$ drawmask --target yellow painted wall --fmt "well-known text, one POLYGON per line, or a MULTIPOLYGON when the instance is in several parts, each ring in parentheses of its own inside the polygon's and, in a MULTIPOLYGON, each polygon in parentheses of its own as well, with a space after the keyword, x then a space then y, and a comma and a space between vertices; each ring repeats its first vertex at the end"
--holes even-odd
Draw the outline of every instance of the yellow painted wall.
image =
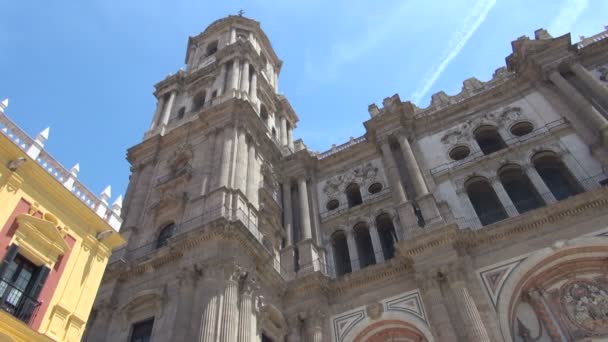
MULTIPOLYGON (((45 170, 2 134, 0 134, 0 222, 2 226, 8 219, 21 199, 32 204, 32 208, 45 214, 50 212, 57 220, 57 225, 64 235, 68 234, 74 238, 75 242, 38 331, 57 341, 80 341, 105 268, 112 250, 123 244, 124 240, 115 232, 98 241, 95 234, 110 230, 110 226, 45 170), (6 167, 9 161, 19 157, 29 158, 14 173, 6 167)), ((15 319, 21 326, 10 329, 6 327, 6 322, 0 326, 0 339, 8 336, 16 341, 22 341, 23 336, 19 337, 13 333, 23 328, 23 323, 15 319)), ((15 234, 12 241, 18 245, 15 234)), ((55 264, 46 264, 51 270, 55 264)), ((36 335, 30 335, 28 341, 36 335)))

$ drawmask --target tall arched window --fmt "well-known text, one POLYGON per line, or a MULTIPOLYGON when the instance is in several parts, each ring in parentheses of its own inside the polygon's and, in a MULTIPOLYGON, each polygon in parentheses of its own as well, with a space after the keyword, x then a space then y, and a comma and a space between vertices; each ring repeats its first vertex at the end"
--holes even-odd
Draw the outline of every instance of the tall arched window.
POLYGON ((500 180, 511 200, 519 213, 523 213, 535 209, 544 205, 544 202, 523 170, 518 165, 510 164, 502 167, 498 173, 500 180))
POLYGON ((466 185, 465 184, 467 194, 482 225, 487 225, 507 218, 507 215, 504 209, 492 187, 488 181, 480 177, 476 177, 468 181, 466 185))
POLYGON ((366 223, 360 222, 354 226, 353 230, 359 259, 359 264, 361 268, 363 268, 376 263, 373 247, 368 227, 366 223))
POLYGON ((192 110, 195 111, 196 111, 204 107, 205 103, 206 96, 206 92, 204 91, 199 93, 194 97, 193 102, 192 110))
POLYGON ((212 55, 216 53, 218 49, 218 41, 212 41, 207 45, 205 55, 208 56, 212 55))
POLYGON ((265 106, 265 105, 262 104, 260 108, 260 116, 262 119, 265 125, 268 126, 269 122, 269 117, 267 109, 265 106))
POLYGON ((168 244, 168 239, 172 237, 174 233, 174 229, 175 227, 174 223, 170 223, 162 228, 159 233, 156 243, 156 248, 160 248, 168 244))
POLYGON ((393 258, 395 253, 394 244, 397 240, 395 229, 391 218, 388 214, 384 213, 376 217, 376 225, 385 261, 386 260, 393 258))
POLYGON ((178 120, 184 119, 183 118, 185 114, 185 107, 181 106, 183 107, 179 108, 176 118, 178 120))
POLYGON ((555 153, 551 152, 540 152, 533 157, 533 164, 538 173, 556 199, 560 200, 583 192, 583 189, 567 168, 555 153))
POLYGON ((486 155, 493 153, 507 147, 495 126, 485 125, 476 129, 474 133, 474 137, 483 153, 486 155))
POLYGON ((335 268, 336 272, 336 276, 341 276, 352 271, 350 260, 346 235, 343 230, 339 230, 332 234, 331 238, 334 257, 335 268))
POLYGON ((359 185, 355 183, 352 183, 346 187, 346 194, 348 202, 349 208, 352 207, 362 204, 362 198, 359 185))

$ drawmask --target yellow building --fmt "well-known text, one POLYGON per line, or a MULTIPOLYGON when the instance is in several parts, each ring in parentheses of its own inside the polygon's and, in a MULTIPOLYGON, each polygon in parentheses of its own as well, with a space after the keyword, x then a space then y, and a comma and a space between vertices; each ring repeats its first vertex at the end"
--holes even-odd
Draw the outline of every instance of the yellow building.
POLYGON ((125 243, 118 233, 120 226, 121 195, 109 206, 110 192, 109 186, 98 198, 77 180, 78 164, 70 170, 65 169, 43 149, 48 133, 48 128, 33 139, 16 126, 4 113, 9 101, 5 100, 0 105, 0 326, 0 342, 11 341, 80 341, 107 262, 112 250, 125 243))

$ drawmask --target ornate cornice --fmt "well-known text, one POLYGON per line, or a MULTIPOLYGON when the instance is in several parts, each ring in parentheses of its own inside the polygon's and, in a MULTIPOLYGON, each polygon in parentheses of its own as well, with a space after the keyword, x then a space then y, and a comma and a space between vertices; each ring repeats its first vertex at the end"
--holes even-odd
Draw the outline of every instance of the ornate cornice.
POLYGON ((396 257, 396 258, 381 264, 372 265, 360 270, 346 275, 340 278, 330 281, 329 295, 339 295, 358 288, 369 287, 370 284, 384 282, 396 279, 402 276, 406 273, 412 270, 412 265, 409 259, 396 257))

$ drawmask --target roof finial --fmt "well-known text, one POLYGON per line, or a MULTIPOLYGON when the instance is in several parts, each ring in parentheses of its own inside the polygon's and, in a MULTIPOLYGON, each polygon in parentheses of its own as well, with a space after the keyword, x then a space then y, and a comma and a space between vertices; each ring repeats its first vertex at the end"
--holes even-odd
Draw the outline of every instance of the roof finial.
POLYGON ((245 13, 243 9, 241 9, 237 12, 238 16, 242 17, 244 14, 245 13))

